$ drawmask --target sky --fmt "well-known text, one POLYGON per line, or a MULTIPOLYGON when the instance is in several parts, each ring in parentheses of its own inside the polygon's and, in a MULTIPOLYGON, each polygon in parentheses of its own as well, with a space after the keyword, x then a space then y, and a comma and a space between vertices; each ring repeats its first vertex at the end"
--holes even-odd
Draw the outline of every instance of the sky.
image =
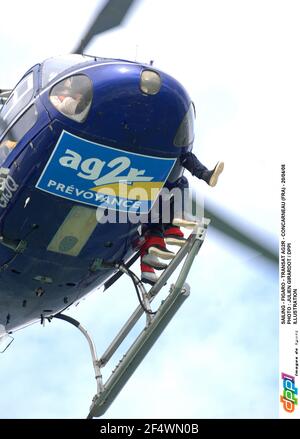
MULTIPOLYGON (((253 231, 271 247, 276 249, 279 226, 279 205, 280 162, 291 160, 299 141, 299 103, 300 97, 298 47, 300 33, 298 22, 300 7, 298 1, 268 0, 213 0, 209 1, 199 0, 140 0, 122 28, 108 32, 91 41, 87 53, 143 61, 154 60, 154 66, 174 76, 185 86, 195 103, 197 114, 194 152, 210 168, 221 158, 225 163, 225 169, 217 187, 213 189, 189 176, 190 184, 202 193, 221 212, 234 223, 253 231)), ((107 412, 104 418, 273 418, 278 416, 278 270, 256 252, 246 249, 210 228, 205 242, 192 268, 188 281, 191 286, 191 295, 107 412)), ((37 324, 14 334, 15 341, 0 358, 0 418, 85 418, 96 388, 87 344, 77 330, 59 320, 43 327, 37 324)), ((10 20, 2 20, 0 31, 0 46, 1 56, 0 87, 10 88, 30 66, 48 57, 66 53, 73 49, 100 3, 96 0, 74 3, 64 0, 53 0, 45 17, 34 1, 20 2, 12 0, 1 9, 6 16, 15 18, 13 30, 10 20)), ((104 350, 137 304, 134 290, 126 278, 106 292, 96 291, 68 313, 80 321, 94 335, 99 355, 104 350)))

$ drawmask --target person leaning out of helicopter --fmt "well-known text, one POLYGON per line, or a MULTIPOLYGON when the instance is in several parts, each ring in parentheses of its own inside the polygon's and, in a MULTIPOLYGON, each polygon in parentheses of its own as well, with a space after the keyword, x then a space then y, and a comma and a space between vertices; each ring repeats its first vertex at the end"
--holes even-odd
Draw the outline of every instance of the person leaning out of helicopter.
MULTIPOLYGON (((149 222, 143 230, 143 235, 145 240, 141 248, 141 279, 144 283, 148 283, 152 285, 156 282, 158 278, 154 269, 161 270, 166 268, 167 264, 158 259, 169 260, 174 258, 175 254, 167 249, 166 244, 172 245, 183 246, 186 241, 180 227, 189 228, 193 228, 196 224, 195 222, 187 219, 176 218, 175 214, 173 209, 170 223, 166 224, 162 223, 153 223, 149 222)), ((216 186, 218 179, 224 168, 224 163, 220 160, 212 170, 208 170, 198 159, 192 152, 188 152, 181 155, 180 160, 182 167, 186 169, 194 176, 201 180, 205 181, 208 185, 212 187, 216 186)), ((188 181, 186 177, 182 175, 171 187, 177 187, 183 190, 188 188, 188 181)))

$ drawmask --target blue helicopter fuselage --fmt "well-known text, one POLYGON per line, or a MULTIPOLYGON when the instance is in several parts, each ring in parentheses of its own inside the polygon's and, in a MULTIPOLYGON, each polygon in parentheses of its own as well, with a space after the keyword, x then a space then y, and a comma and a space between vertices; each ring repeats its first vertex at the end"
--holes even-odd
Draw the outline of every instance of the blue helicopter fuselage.
POLYGON ((121 182, 131 185, 141 184, 147 190, 154 182, 158 188, 175 181, 183 173, 178 159, 182 152, 191 148, 191 122, 187 117, 191 107, 191 100, 183 87, 172 77, 150 66, 133 62, 95 58, 74 55, 66 58, 53 58, 35 66, 27 72, 13 91, 0 113, 0 164, 1 168, 0 213, 0 324, 8 332, 66 309, 93 289, 102 285, 115 273, 114 263, 128 260, 136 251, 140 236, 138 223, 99 223, 95 217, 98 206, 115 211, 125 211, 136 206, 146 212, 151 208, 153 201, 139 201, 121 194, 110 195, 108 189, 121 182), (61 112, 50 99, 56 89, 72 82, 74 77, 84 79, 88 87, 88 97, 82 111, 74 115, 61 112))

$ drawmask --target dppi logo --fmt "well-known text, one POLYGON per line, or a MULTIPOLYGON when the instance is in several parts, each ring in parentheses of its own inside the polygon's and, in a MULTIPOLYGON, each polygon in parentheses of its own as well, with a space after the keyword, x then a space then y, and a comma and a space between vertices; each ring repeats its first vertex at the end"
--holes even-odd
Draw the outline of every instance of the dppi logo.
POLYGON ((292 413, 295 409, 295 405, 299 404, 298 403, 298 399, 295 395, 299 394, 298 393, 298 389, 295 385, 295 377, 289 375, 282 372, 281 377, 283 381, 283 395, 280 396, 280 401, 283 405, 284 410, 290 413, 292 413))

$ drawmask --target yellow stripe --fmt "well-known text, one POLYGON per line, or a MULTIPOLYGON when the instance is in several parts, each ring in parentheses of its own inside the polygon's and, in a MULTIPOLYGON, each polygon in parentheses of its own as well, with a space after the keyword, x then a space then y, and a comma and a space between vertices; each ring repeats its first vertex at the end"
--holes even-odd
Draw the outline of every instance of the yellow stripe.
POLYGON ((73 206, 63 222, 53 237, 47 248, 48 251, 55 252, 72 256, 78 256, 93 232, 97 225, 96 213, 94 209, 81 206, 73 206))
POLYGON ((130 185, 123 183, 118 183, 112 184, 108 186, 99 186, 91 188, 90 190, 103 194, 107 194, 128 199, 145 200, 155 200, 157 196, 163 185, 163 182, 135 182, 130 185))

